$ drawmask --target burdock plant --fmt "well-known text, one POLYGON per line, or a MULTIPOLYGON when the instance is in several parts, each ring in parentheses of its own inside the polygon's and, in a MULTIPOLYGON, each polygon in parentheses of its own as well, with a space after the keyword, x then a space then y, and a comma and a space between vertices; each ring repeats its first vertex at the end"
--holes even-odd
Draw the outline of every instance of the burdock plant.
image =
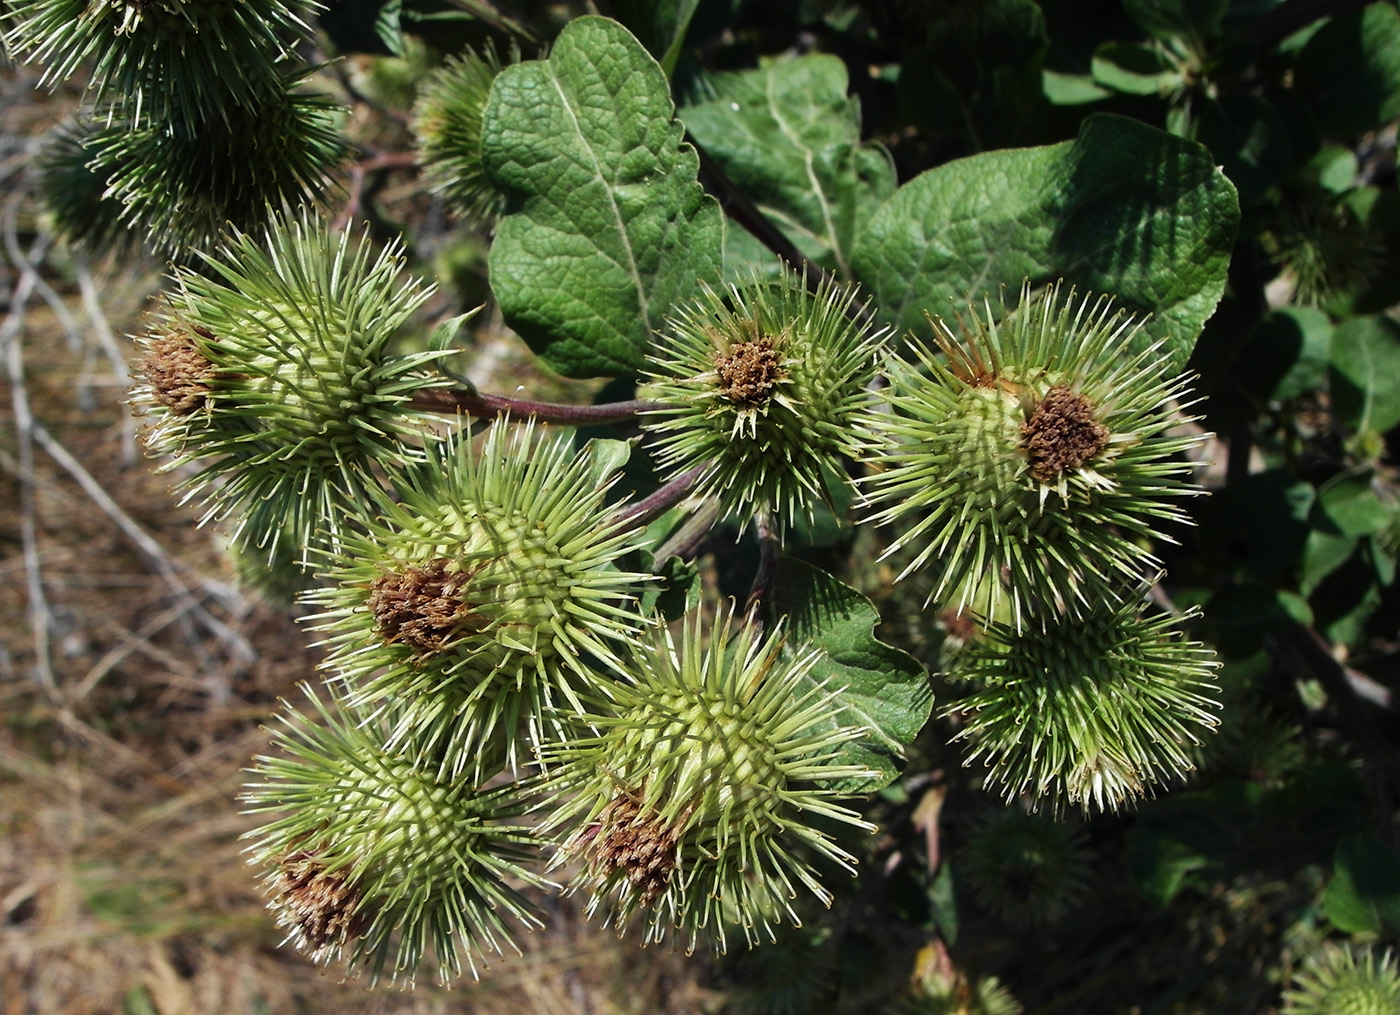
MULTIPOLYGON (((661 17, 645 46, 612 19, 579 17, 548 41, 491 5, 471 4, 479 56, 450 54, 399 125, 378 124, 358 95, 351 144, 329 101, 306 93, 309 7, 273 0, 14 0, 2 14, 7 45, 62 78, 89 57, 96 71, 86 129, 54 147, 51 200, 75 237, 100 245, 125 229, 178 264, 141 347, 150 447, 238 547, 277 565, 275 590, 302 588, 335 707, 284 719, 246 797, 262 822, 253 848, 279 919, 304 950, 404 980, 422 963, 451 978, 534 920, 524 894, 550 859, 594 913, 694 949, 762 939, 828 904, 858 861, 902 878, 910 850, 865 838, 867 815, 897 813, 920 780, 961 778, 926 741, 907 785, 890 786, 933 709, 928 675, 914 659, 875 638, 876 605, 834 575, 782 555, 796 541, 830 570, 868 573, 893 598, 885 574, 855 567, 842 536, 866 522, 921 581, 913 624, 956 623, 967 644, 939 662, 965 698, 943 707, 944 732, 1016 806, 1120 808, 1177 778, 1214 722, 1210 652, 1188 639, 1181 620, 1145 612, 1145 588, 1193 490, 1183 361, 1221 291, 1238 215, 1234 192, 1197 145, 1106 118, 1077 142, 966 160, 899 186, 894 160, 866 137, 837 59, 817 54, 767 63, 737 88, 698 73, 678 119, 670 83, 688 32, 661 17), (482 391, 447 369, 456 312, 405 271, 409 244, 379 239, 387 221, 443 208, 491 231, 489 320, 516 330, 551 369, 579 380, 605 375, 617 401, 561 406, 482 391), (342 152, 355 152, 342 219, 369 218, 374 229, 337 232, 319 221, 342 152), (948 292, 978 307, 956 324, 935 320, 932 347, 888 327, 941 309, 948 292), (1126 256, 1091 259, 1071 218, 1088 206, 1126 256), (722 523, 757 535, 752 561, 712 535, 722 523), (998 190, 1012 184, 1058 195, 1072 176, 1075 198, 1060 205, 998 190), (781 266, 724 223, 721 203, 781 258, 781 266), (1025 283, 1060 273, 1124 297, 1025 283), (966 196, 1024 209, 1014 230, 966 196), (499 67, 507 35, 541 58, 499 67), (1171 172, 1149 176, 1114 161, 1125 150, 1171 172), (1094 204, 1099 162, 1111 165, 1112 201, 1094 204), (1138 247, 1140 237, 1169 221, 1172 242, 1138 247), (381 208, 389 172, 410 199, 381 208), (1022 286, 1014 308, 996 298, 1000 285, 1022 286)), ((1061 873, 1052 893, 1033 883, 1043 911, 1067 908, 1080 882, 1078 855, 1061 840, 1059 854, 1037 840, 1003 854, 983 881, 1061 873)), ((421 11, 392 5, 371 29, 355 5, 340 5, 324 34, 395 48, 421 11)), ((929 1002, 1007 1010, 991 979, 950 976, 929 1002)), ((898 165, 946 147, 911 136, 898 165)), ((414 256, 443 236, 415 230, 414 256)))
POLYGON ((871 455, 877 468, 863 488, 874 522, 902 526, 887 554, 908 547, 915 552, 901 575, 929 566, 937 572, 929 602, 959 610, 973 604, 994 617, 1005 607, 1017 628, 1041 611, 1065 610, 1076 616, 1158 570, 1150 542, 1168 537, 1162 525, 1186 520, 1175 499, 1194 493, 1182 453, 1204 440, 1199 434, 1174 434, 1174 409, 1186 395, 1186 381, 1163 370, 1158 349, 1150 345, 1132 353, 1142 321, 1114 308, 1112 301, 1055 286, 1034 294, 1027 283, 1014 310, 995 313, 989 302, 956 332, 942 319, 932 319, 939 353, 911 339, 909 358, 895 357, 887 367, 889 386, 881 394, 888 410, 867 414, 866 424, 879 436, 871 455))
POLYGON ((680 310, 662 330, 648 369, 646 394, 657 404, 645 411, 642 424, 657 436, 657 460, 670 477, 701 469, 696 492, 717 498, 724 516, 745 522, 757 512, 773 515, 781 527, 800 519, 810 521, 818 504, 831 504, 835 489, 846 484, 845 460, 857 454, 862 442, 858 416, 868 399, 866 388, 875 374, 875 355, 884 333, 862 321, 863 310, 854 291, 827 280, 808 293, 804 279, 785 271, 776 282, 757 278, 719 291, 707 289, 699 300, 680 310))
POLYGON ((532 424, 514 430, 502 421, 488 435, 479 455, 466 439, 434 446, 426 463, 405 473, 399 499, 325 558, 330 586, 309 596, 323 611, 318 624, 331 648, 328 664, 357 708, 394 714, 393 741, 440 740, 450 773, 491 774, 491 763, 517 768, 531 757, 531 748, 568 730, 568 718, 585 712, 584 698, 607 698, 611 679, 627 670, 618 655, 648 625, 634 604, 651 577, 620 566, 641 545, 641 533, 605 501, 605 493, 618 477, 615 443, 579 455, 569 433, 544 438, 532 424))
POLYGON ((830 822, 872 830, 855 812, 837 802, 840 781, 876 774, 838 760, 839 748, 865 732, 857 727, 831 727, 827 721, 841 690, 810 679, 820 654, 812 650, 783 657, 781 630, 760 635, 751 624, 733 627, 730 611, 721 607, 706 631, 697 612, 689 616, 677 641, 665 630, 637 647, 631 661, 632 680, 614 690, 612 707, 585 717, 599 734, 555 745, 544 753, 557 803, 547 825, 571 829, 559 851, 558 862, 578 861, 579 872, 572 886, 589 894, 589 908, 620 924, 641 913, 649 940, 659 940, 673 927, 689 950, 705 938, 725 948, 727 924, 736 924, 751 945, 761 934, 775 941, 774 926, 785 919, 800 923, 792 904, 800 887, 827 905, 832 899, 816 868, 823 861, 854 874, 854 860, 825 827, 830 822))
POLYGON ((796 275, 710 291, 676 310, 651 362, 641 401, 579 410, 486 396, 432 371, 445 349, 395 356, 388 343, 429 292, 414 280, 397 281, 397 256, 296 220, 268 231, 269 253, 236 232, 201 275, 185 268, 148 345, 142 400, 157 417, 152 444, 199 468, 185 481, 217 517, 237 511, 244 542, 271 548, 289 535, 314 563, 320 585, 305 594, 327 652, 325 670, 348 717, 321 731, 299 716, 277 739, 291 761, 264 761, 250 798, 260 810, 287 809, 259 834, 275 910, 305 949, 403 975, 431 952, 446 976, 503 936, 499 914, 529 915, 503 885, 533 840, 515 825, 494 831, 538 775, 538 829, 591 911, 622 927, 636 918, 651 942, 673 935, 688 949, 770 938, 811 902, 831 904, 830 875, 856 868, 843 834, 872 828, 848 800, 883 785, 932 704, 916 663, 872 638, 851 590, 826 577, 793 603, 799 623, 765 608, 797 593, 779 583, 773 548, 793 522, 810 519, 864 463, 880 519, 906 528, 896 544, 924 563, 938 550, 941 589, 970 587, 981 631, 947 666, 973 693, 948 709, 997 790, 1038 803, 1117 809, 1186 770, 1194 737, 1213 726, 1209 652, 1183 639, 1173 619, 1141 616, 1141 595, 1122 586, 1155 560, 1143 544, 1188 489, 1178 454, 1198 438, 1167 436, 1170 404, 1183 392, 1149 357, 1109 354, 1136 329, 1106 306, 1048 292, 946 349, 947 362, 920 348, 918 366, 894 359, 885 391, 874 380, 881 334, 865 324, 852 290, 825 280, 809 292, 796 275), (756 516, 769 520, 748 609, 657 607, 658 564, 695 550, 691 529, 756 516), (641 421, 641 442, 580 441, 496 411, 641 421), (634 504, 609 496, 636 448, 653 455, 666 482, 634 504), (428 410, 470 411, 488 427, 431 427, 428 410), (395 831, 406 811, 429 832, 395 831), (997 620, 998 596, 1014 604, 1011 623, 997 620), (465 857, 448 844, 459 834, 475 844, 465 857), (448 897, 421 886, 448 878, 448 897))
POLYGON ((217 253, 204 255, 204 270, 176 269, 174 289, 143 343, 145 381, 134 398, 155 420, 147 439, 153 451, 171 456, 170 468, 185 470, 180 485, 206 505, 206 520, 237 514, 233 536, 242 543, 272 548, 288 532, 303 551, 324 538, 335 543, 354 505, 374 502, 384 471, 422 460, 437 434, 426 424, 430 417, 407 404, 415 391, 448 382, 426 370, 444 351, 394 355, 389 345, 399 329, 432 294, 432 287, 400 276, 404 262, 397 244, 375 253, 367 237, 337 236, 308 216, 275 222, 262 237, 234 231, 217 253))

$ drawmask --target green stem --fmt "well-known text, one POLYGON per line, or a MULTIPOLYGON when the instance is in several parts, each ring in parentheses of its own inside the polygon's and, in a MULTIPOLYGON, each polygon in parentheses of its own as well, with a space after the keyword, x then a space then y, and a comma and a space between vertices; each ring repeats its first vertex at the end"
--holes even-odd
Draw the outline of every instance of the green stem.
POLYGON ((512 16, 486 0, 448 0, 449 4, 469 14, 473 17, 499 31, 513 36, 533 46, 538 46, 541 42, 539 35, 519 18, 512 16))

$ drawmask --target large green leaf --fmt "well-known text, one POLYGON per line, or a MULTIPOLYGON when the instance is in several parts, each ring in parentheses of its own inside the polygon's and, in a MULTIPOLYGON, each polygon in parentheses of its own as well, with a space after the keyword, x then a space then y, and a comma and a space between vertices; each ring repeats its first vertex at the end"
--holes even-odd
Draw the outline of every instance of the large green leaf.
POLYGON ((1143 29, 1158 38, 1180 38, 1198 44, 1216 33, 1223 18, 1230 6, 1229 0, 1123 0, 1123 6, 1131 18, 1143 29))
POLYGON ((1400 424, 1400 326, 1386 316, 1355 317, 1339 326, 1333 335, 1330 353, 1332 401, 1335 411, 1347 425, 1357 430, 1370 430, 1382 433, 1400 424))
POLYGON ((1085 120, 1077 140, 1044 147, 991 152, 943 165, 912 179, 881 207, 860 239, 853 261, 856 276, 872 290, 887 321, 927 336, 924 310, 944 314, 969 294, 977 298, 1006 286, 1012 298, 1025 278, 1038 285, 1062 278, 1085 290, 1112 293, 1127 309, 1154 314, 1145 331, 1153 339, 1163 339, 1172 364, 1183 365, 1200 330, 1220 300, 1239 219, 1237 194, 1205 148, 1122 117, 1099 114, 1085 120))
POLYGON ((508 67, 495 79, 483 119, 482 160, 489 179, 510 198, 490 253, 491 284, 506 320, 553 369, 573 377, 633 374, 642 366, 653 333, 669 309, 697 294, 701 281, 719 282, 722 271, 723 220, 717 204, 703 193, 697 181, 698 159, 674 116, 667 81, 658 64, 622 25, 601 17, 580 17, 559 35, 549 59, 508 67))
POLYGON ((1337 847, 1334 862, 1334 876, 1326 891, 1323 901, 1324 912, 1332 923, 1347 933, 1400 931, 1400 860, 1392 850, 1372 836, 1352 835, 1341 840, 1337 847))
POLYGON ((1333 19, 1312 35, 1299 55, 1294 74, 1294 88, 1312 112, 1324 134, 1342 136, 1364 132, 1400 115, 1400 14, 1392 3, 1375 3, 1333 19))
POLYGON ((883 147, 861 144, 859 100, 847 96, 848 76, 842 60, 826 54, 813 54, 769 64, 762 69, 714 75, 715 99, 683 108, 680 113, 692 137, 716 160, 732 183, 773 220, 808 257, 849 277, 848 263, 858 230, 895 189, 895 170, 883 147))
POLYGON ((613 15, 636 34, 660 63, 668 76, 673 72, 689 25, 699 4, 699 0, 612 0, 613 15))
POLYGON ((784 652, 791 655, 817 648, 823 653, 808 679, 842 691, 832 704, 828 726, 864 726, 867 734, 843 747, 839 762, 864 766, 881 774, 876 777, 842 783, 845 792, 866 793, 880 789, 896 778, 902 753, 928 720, 934 702, 925 669, 911 656, 876 639, 872 633, 880 615, 868 598, 826 573, 789 557, 781 561, 767 603, 774 619, 786 616, 788 637, 784 652))

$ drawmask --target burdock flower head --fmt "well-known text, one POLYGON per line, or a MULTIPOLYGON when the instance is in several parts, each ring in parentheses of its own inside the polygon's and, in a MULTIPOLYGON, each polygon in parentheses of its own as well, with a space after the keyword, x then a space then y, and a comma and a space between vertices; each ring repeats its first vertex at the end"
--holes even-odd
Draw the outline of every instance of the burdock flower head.
POLYGON ((479 53, 468 51, 462 58, 450 58, 423 83, 415 109, 413 126, 430 189, 443 197, 451 208, 470 222, 490 222, 504 205, 504 196, 487 180, 481 157, 481 137, 484 108, 493 83, 503 66, 497 51, 490 44, 479 53))
POLYGON ((273 738, 280 755, 260 757, 243 797, 251 812, 269 816, 265 824, 249 833, 251 862, 266 869, 265 885, 271 907, 291 940, 318 964, 342 960, 379 978, 412 981, 422 960, 431 958, 442 981, 461 976, 464 966, 475 975, 479 956, 513 945, 511 922, 528 929, 540 925, 533 909, 514 885, 542 885, 544 880, 525 866, 539 841, 512 820, 522 809, 510 787, 480 791, 470 781, 445 779, 407 751, 384 747, 384 724, 337 717, 315 700, 316 719, 289 708, 273 738))
POLYGON ((816 504, 832 501, 833 484, 844 482, 843 456, 853 456, 861 445, 856 423, 875 369, 875 354, 883 334, 863 323, 853 290, 825 281, 811 294, 804 279, 785 273, 776 283, 757 279, 719 293, 708 289, 698 302, 680 311, 661 334, 644 393, 658 404, 644 416, 644 426, 658 436, 658 460, 672 476, 703 467, 696 492, 720 498, 725 516, 745 522, 758 511, 774 515, 781 528, 799 518, 811 520, 816 504))
POLYGON ((410 738, 454 745, 446 754, 453 769, 491 774, 490 763, 519 764, 518 742, 537 743, 563 713, 581 713, 589 693, 606 695, 612 672, 620 672, 619 645, 638 634, 644 623, 633 601, 648 576, 619 569, 618 560, 639 546, 643 533, 620 522, 604 498, 618 474, 617 441, 577 451, 570 433, 542 439, 533 423, 517 429, 501 419, 494 424, 478 457, 466 439, 435 448, 428 465, 409 471, 400 501, 386 505, 364 535, 347 536, 341 551, 330 554, 327 576, 335 585, 308 597, 326 609, 319 622, 331 647, 327 666, 338 673, 353 704, 364 709, 390 709, 398 717, 394 741, 410 738))
POLYGON ((1400 1010, 1400 974, 1394 954, 1388 949, 1378 957, 1371 946, 1357 947, 1327 943, 1310 956, 1284 994, 1284 1015, 1391 1015, 1400 1010))
POLYGON ((329 97, 302 90, 310 71, 276 78, 255 96, 191 128, 177 128, 164 121, 135 116, 125 107, 111 112, 104 123, 82 140, 93 170, 105 177, 104 199, 120 203, 123 223, 158 253, 188 263, 191 249, 206 250, 214 247, 230 224, 245 232, 259 232, 276 218, 275 208, 309 203, 332 185, 332 173, 346 150, 336 122, 340 106, 329 97))
POLYGON ((124 205, 109 193, 112 169, 93 165, 94 151, 92 143, 96 128, 89 119, 79 116, 51 131, 36 158, 45 206, 51 214, 51 229, 69 244, 86 249, 128 254, 141 240, 122 219, 124 205))
POLYGON ((964 720, 956 739, 970 742, 972 749, 964 764, 985 763, 988 783, 998 786, 1008 799, 1027 793, 1034 802, 1115 810, 1192 769, 1192 747, 1218 724, 1211 675, 1218 664, 1209 648, 1181 638, 1178 617, 1142 615, 1141 597, 1125 602, 1102 601, 1077 619, 1060 612, 1039 616, 1021 628, 994 623, 950 659, 950 676, 969 682, 979 689, 946 709, 964 720))
POLYGON ((912 360, 896 359, 888 367, 887 412, 871 413, 867 423, 880 437, 870 456, 878 470, 866 480, 865 500, 879 507, 872 520, 904 526, 890 553, 909 546, 914 555, 900 577, 929 565, 938 569, 930 601, 960 609, 970 605, 996 616, 1006 604, 1017 627, 1043 608, 1079 612, 1157 569, 1149 541, 1164 538, 1160 523, 1185 521, 1184 513, 1168 499, 1195 492, 1185 478, 1191 467, 1179 455, 1205 438, 1170 435, 1172 406, 1186 394, 1185 379, 1169 374, 1156 345, 1134 351, 1143 322, 1113 309, 1109 298, 1078 297, 1056 285, 1035 297, 1026 285, 1017 308, 996 318, 990 304, 961 339, 941 320, 932 320, 942 357, 912 341, 912 360))
POLYGON ((1090 855, 1077 828, 1046 816, 1024 812, 1014 805, 995 811, 978 823, 966 842, 960 871, 978 907, 990 911, 1007 923, 1026 926, 1054 923, 1075 907, 1086 893, 1091 880, 1090 855))
POLYGON ((732 630, 728 613, 722 607, 706 639, 698 610, 686 619, 678 646, 664 630, 633 653, 633 683, 616 688, 614 710, 587 718, 600 735, 550 747, 545 753, 560 803, 548 826, 577 825, 559 853, 558 862, 578 859, 583 866, 573 886, 591 894, 590 913, 601 908, 620 923, 639 912, 644 913, 647 940, 659 940, 672 925, 692 949, 703 936, 723 950, 727 924, 737 924, 751 943, 786 916, 797 922, 791 903, 799 884, 828 905, 831 899, 811 862, 821 857, 851 871, 852 859, 821 827, 832 819, 868 830, 872 828, 836 801, 838 781, 873 774, 836 760, 840 747, 861 734, 860 728, 832 728, 829 719, 838 690, 820 685, 809 676, 818 654, 780 656, 781 632, 760 638, 748 624, 732 630))
POLYGON ((0 15, 0 34, 17 58, 48 64, 42 83, 52 86, 76 73, 84 61, 92 60, 91 87, 95 104, 112 95, 133 104, 134 112, 178 131, 190 129, 207 118, 211 109, 229 108, 250 102, 277 77, 279 64, 294 57, 297 44, 310 36, 309 16, 322 5, 298 0, 201 0, 12 0, 0 15))
POLYGON ((443 352, 390 355, 387 344, 397 331, 431 294, 431 288, 415 281, 399 281, 403 255, 394 244, 375 256, 367 237, 336 236, 305 218, 274 225, 262 241, 236 231, 217 255, 209 255, 204 273, 179 269, 167 309, 145 341, 144 382, 132 395, 156 420, 147 441, 154 451, 174 456, 170 467, 199 466, 181 484, 207 505, 206 520, 236 514, 235 541, 267 547, 286 534, 306 548, 319 530, 335 540, 346 516, 380 489, 379 469, 423 460, 423 443, 432 439, 427 416, 406 405, 414 390, 448 382, 425 371, 443 352))

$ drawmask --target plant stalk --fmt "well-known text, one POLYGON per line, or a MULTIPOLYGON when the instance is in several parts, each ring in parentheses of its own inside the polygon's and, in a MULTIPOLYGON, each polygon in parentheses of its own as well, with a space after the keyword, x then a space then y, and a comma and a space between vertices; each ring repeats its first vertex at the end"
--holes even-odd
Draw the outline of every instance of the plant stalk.
POLYGON ((474 392, 463 389, 430 388, 416 392, 410 402, 411 407, 420 410, 445 413, 460 413, 488 419, 506 413, 522 418, 533 417, 542 422, 570 425, 592 425, 629 422, 639 413, 653 404, 642 400, 635 400, 587 406, 542 402, 474 392))

